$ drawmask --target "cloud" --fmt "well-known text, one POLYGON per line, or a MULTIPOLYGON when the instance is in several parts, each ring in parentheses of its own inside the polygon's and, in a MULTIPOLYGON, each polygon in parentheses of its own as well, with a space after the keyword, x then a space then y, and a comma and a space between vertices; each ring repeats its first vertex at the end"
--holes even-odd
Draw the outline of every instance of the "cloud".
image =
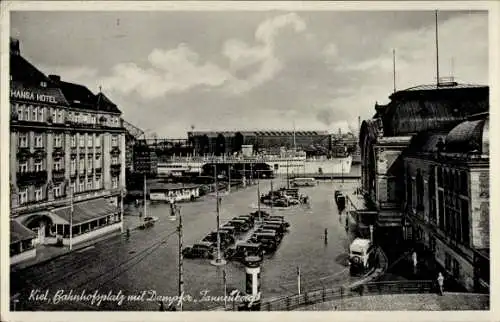
POLYGON ((142 97, 146 99, 152 99, 164 96, 167 93, 176 93, 183 92, 197 86, 203 86, 217 87, 222 85, 233 77, 228 72, 209 62, 204 63, 200 63, 200 59, 198 54, 192 50, 185 44, 179 44, 176 49, 168 50, 154 49, 148 57, 149 68, 142 68, 133 63, 124 63, 114 66, 112 75, 103 79, 105 89, 126 94, 133 92, 137 92, 142 97))
POLYGON ((280 15, 264 21, 257 26, 254 36, 255 44, 251 45, 239 39, 230 39, 225 42, 222 49, 222 55, 229 60, 229 68, 225 69, 212 62, 202 62, 198 53, 194 51, 186 44, 179 44, 176 48, 165 50, 157 48, 150 53, 147 60, 147 67, 141 67, 134 63, 122 63, 113 67, 111 75, 103 78, 103 87, 107 90, 124 94, 136 93, 145 99, 153 99, 161 97, 169 93, 182 93, 199 86, 214 89, 220 88, 231 94, 238 94, 246 92, 272 79, 283 68, 283 64, 275 55, 275 41, 281 31, 288 28, 295 32, 300 32, 306 29, 305 23, 297 14, 280 15))
POLYGON ((224 45, 222 52, 229 60, 231 71, 235 74, 246 68, 261 64, 256 71, 245 78, 238 78, 228 85, 228 91, 236 94, 248 91, 272 79, 284 66, 283 62, 276 56, 276 40, 282 30, 289 29, 297 33, 306 30, 306 23, 295 13, 277 16, 260 23, 255 32, 254 37, 257 44, 252 46, 238 39, 229 39, 224 45))

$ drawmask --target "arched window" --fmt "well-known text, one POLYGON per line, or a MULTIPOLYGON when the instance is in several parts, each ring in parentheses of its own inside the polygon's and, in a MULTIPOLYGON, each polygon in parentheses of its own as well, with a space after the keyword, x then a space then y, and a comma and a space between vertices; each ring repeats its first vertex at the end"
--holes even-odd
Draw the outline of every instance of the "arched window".
POLYGON ((417 170, 416 182, 416 186, 417 206, 417 210, 423 210, 424 208, 424 181, 420 169, 417 170))

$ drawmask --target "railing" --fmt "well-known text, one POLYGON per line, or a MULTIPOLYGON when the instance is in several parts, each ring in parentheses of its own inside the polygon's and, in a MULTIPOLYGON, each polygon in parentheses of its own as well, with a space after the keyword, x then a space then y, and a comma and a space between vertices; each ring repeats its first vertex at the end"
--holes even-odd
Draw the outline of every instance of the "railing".
POLYGON ((427 293, 433 293, 437 291, 434 280, 414 280, 412 281, 402 281, 374 282, 368 283, 353 287, 341 287, 329 289, 324 288, 322 289, 289 296, 269 301, 263 301, 261 304, 261 311, 288 311, 297 309, 301 307, 324 302, 356 297, 363 296, 386 294, 404 294, 427 293))

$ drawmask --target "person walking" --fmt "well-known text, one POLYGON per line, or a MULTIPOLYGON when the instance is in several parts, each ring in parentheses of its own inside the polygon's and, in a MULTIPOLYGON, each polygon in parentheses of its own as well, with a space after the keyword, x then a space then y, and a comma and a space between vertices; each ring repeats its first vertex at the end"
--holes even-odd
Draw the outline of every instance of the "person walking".
POLYGON ((443 295, 444 293, 444 286, 443 288, 444 282, 444 277, 442 273, 440 271, 437 278, 437 279, 439 290, 440 295, 443 295))
POLYGON ((417 255, 416 251, 413 251, 412 255, 413 271, 415 275, 417 272, 417 266, 418 264, 417 255))

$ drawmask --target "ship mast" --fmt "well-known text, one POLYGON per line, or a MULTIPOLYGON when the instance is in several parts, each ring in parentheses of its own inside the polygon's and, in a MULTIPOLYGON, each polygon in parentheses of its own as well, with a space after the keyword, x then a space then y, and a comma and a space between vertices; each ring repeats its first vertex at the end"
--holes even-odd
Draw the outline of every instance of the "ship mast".
POLYGON ((435 34, 436 50, 436 82, 437 88, 439 85, 439 53, 438 34, 438 12, 439 11, 435 10, 435 30, 436 36, 435 34))

